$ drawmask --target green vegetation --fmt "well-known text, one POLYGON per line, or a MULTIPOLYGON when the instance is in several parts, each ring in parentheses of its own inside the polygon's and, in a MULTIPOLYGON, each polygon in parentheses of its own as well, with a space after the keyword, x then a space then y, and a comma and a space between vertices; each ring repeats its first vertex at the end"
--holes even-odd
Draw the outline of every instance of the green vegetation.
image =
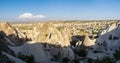
POLYGON ((45 34, 45 37, 49 36, 47 35, 49 34, 45 34))
POLYGON ((100 59, 96 59, 95 61, 94 59, 94 63, 101 63, 101 60, 100 59))
POLYGON ((25 55, 21 54, 23 53, 18 53, 17 57, 18 55, 18 59, 19 58, 26 62, 27 63, 34 63, 34 56, 32 55, 29 56, 25 55))
POLYGON ((118 50, 117 49, 113 55, 114 56, 116 60, 120 60, 120 51, 118 50))
POLYGON ((87 58, 87 62, 90 63, 92 63, 93 59, 89 58, 87 58))
POLYGON ((107 56, 103 57, 102 59, 98 59, 94 60, 94 63, 115 63, 114 59, 111 58, 107 56))
POLYGON ((73 39, 70 43, 72 46, 76 46, 76 41, 73 41, 73 39))
POLYGON ((81 49, 78 53, 78 55, 82 57, 86 57, 87 55, 87 51, 83 49, 81 49))
POLYGON ((67 63, 71 60, 69 58, 65 57, 62 59, 62 63, 67 63))
POLYGON ((84 30, 85 29, 80 29, 78 33, 79 35, 83 35, 90 34, 89 32, 84 30))
POLYGON ((65 27, 57 27, 57 28, 59 31, 65 27))
POLYGON ((73 62, 75 63, 79 63, 80 60, 76 59, 74 59, 73 62))

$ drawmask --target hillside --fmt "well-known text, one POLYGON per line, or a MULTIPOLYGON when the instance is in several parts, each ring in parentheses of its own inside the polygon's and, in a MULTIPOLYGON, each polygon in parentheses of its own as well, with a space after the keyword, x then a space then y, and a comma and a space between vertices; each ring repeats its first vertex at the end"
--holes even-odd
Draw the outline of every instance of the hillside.
POLYGON ((100 62, 107 63, 119 63, 120 59, 120 53, 119 55, 120 49, 120 26, 119 28, 120 22, 118 21, 102 21, 80 22, 74 21, 76 22, 51 22, 27 23, 9 24, 8 22, 4 22, 0 23, 0 51, 2 62, 3 63, 9 63, 9 61, 13 63, 13 62, 18 63, 61 63, 85 63, 102 63, 100 62))

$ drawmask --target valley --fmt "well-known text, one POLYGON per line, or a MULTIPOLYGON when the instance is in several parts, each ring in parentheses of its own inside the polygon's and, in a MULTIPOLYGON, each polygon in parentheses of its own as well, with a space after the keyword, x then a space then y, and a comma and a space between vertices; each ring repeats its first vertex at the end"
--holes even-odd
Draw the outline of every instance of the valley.
POLYGON ((19 23, 10 23, 6 21, 1 22, 0 25, 0 41, 1 45, 0 54, 1 57, 0 58, 2 63, 7 62, 9 62, 14 63, 12 62, 19 63, 97 63, 101 62, 106 63, 106 62, 113 63, 119 63, 120 61, 120 57, 119 53, 120 43, 119 44, 120 38, 120 30, 119 25, 120 22, 115 20, 110 20, 112 21, 57 21, 41 22, 37 22, 19 23))

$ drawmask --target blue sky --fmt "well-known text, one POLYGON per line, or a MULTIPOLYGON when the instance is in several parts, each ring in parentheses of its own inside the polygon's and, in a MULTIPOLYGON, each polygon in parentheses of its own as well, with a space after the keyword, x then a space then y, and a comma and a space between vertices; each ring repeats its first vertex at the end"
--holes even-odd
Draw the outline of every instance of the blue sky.
POLYGON ((0 0, 0 21, 6 20, 11 21, 27 21, 31 20, 33 21, 38 20, 36 21, 47 20, 101 20, 120 19, 120 0, 0 0))

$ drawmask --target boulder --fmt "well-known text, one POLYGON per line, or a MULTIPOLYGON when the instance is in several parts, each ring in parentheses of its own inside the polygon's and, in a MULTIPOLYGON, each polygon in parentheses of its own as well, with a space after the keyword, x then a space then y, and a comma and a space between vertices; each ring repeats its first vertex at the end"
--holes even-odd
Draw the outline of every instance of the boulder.
POLYGON ((73 50, 69 47, 65 47, 61 50, 60 54, 61 53, 60 57, 62 58, 60 59, 67 58, 71 60, 75 59, 75 56, 73 50))

